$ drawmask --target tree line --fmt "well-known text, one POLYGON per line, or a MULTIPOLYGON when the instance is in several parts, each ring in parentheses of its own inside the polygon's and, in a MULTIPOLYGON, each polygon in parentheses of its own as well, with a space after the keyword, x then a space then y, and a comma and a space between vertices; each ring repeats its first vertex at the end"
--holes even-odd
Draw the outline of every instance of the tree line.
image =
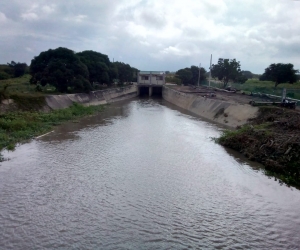
POLYGON ((16 77, 19 77, 29 72, 29 68, 27 64, 13 61, 10 62, 5 65, 0 65, 0 80, 3 80, 16 77))
POLYGON ((30 70, 31 78, 30 83, 43 86, 49 84, 55 87, 60 92, 65 93, 71 91, 77 92, 82 91, 87 92, 93 90, 97 85, 102 84, 111 85, 114 81, 118 81, 121 83, 135 81, 138 69, 132 67, 128 64, 121 62, 110 62, 108 56, 104 54, 90 50, 77 53, 69 49, 60 47, 56 49, 50 49, 47 51, 42 52, 31 60, 30 70))
MULTIPOLYGON (((48 84, 54 86, 56 90, 63 93, 72 92, 91 91, 101 84, 105 84, 110 85, 114 82, 118 81, 120 83, 137 81, 138 69, 122 62, 110 62, 108 56, 104 54, 90 50, 76 53, 68 48, 57 48, 42 52, 31 60, 31 65, 29 66, 25 63, 12 61, 6 65, 0 65, 0 80, 14 77, 18 77, 29 72, 31 75, 30 83, 37 85, 37 87, 45 86, 48 84)), ((227 59, 219 58, 217 64, 213 64, 210 70, 212 78, 217 79, 223 83, 223 87, 226 88, 229 82, 243 83, 254 76, 250 71, 241 70, 241 63, 235 59, 227 59)), ((273 81, 276 88, 278 84, 288 82, 292 84, 299 80, 298 70, 295 70, 293 64, 274 63, 269 66, 259 78, 260 81, 273 81)), ((175 72, 175 77, 171 80, 184 85, 197 85, 207 79, 208 73, 203 67, 192 66, 181 69, 175 72)), ((171 79, 167 77, 167 81, 171 79)))
MULTIPOLYGON (((241 70, 241 66, 240 62, 235 59, 227 59, 219 58, 217 64, 213 64, 210 70, 212 78, 217 79, 223 83, 223 87, 226 88, 229 82, 238 83, 244 84, 247 80, 252 78, 254 74, 249 71, 245 71, 241 70)), ((271 64, 259 78, 260 81, 273 81, 276 87, 281 83, 288 83, 293 84, 299 80, 298 70, 295 70, 293 64, 287 63, 289 64, 278 63, 276 64, 271 64)), ((175 78, 179 79, 181 84, 188 85, 196 85, 200 82, 206 80, 208 74, 204 68, 198 69, 200 68, 196 66, 192 66, 189 68, 185 68, 178 70, 175 74, 175 78)))

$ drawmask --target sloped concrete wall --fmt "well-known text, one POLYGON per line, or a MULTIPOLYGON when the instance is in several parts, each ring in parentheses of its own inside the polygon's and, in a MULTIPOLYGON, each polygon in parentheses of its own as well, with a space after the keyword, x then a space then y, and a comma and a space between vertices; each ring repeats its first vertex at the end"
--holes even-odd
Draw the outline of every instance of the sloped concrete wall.
POLYGON ((177 106, 185 109, 197 115, 218 123, 231 127, 237 127, 235 126, 246 124, 247 120, 256 116, 258 112, 258 108, 247 104, 235 104, 215 99, 210 99, 203 97, 197 96, 193 94, 186 94, 164 86, 162 95, 164 99, 173 104, 177 106))
POLYGON ((46 97, 46 102, 48 106, 52 109, 62 109, 71 106, 73 102, 79 103, 85 105, 85 106, 105 104, 114 102, 131 98, 137 96, 137 86, 135 85, 125 87, 112 89, 95 91, 88 93, 90 94, 82 93, 75 94, 55 95, 50 95, 46 97))

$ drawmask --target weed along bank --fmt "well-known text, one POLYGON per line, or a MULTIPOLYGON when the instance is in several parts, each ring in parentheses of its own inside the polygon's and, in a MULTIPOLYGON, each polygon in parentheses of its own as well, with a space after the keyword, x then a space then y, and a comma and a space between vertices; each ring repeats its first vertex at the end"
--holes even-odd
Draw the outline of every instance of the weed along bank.
MULTIPOLYGON (((103 105, 132 98, 137 96, 137 89, 136 85, 130 85, 130 86, 99 91, 94 91, 87 94, 85 93, 58 95, 39 96, 15 95, 10 96, 14 99, 7 99, 2 101, 0 107, 0 151, 4 149, 13 150, 17 144, 51 131, 52 127, 66 121, 73 120, 85 116, 100 112, 104 109, 103 105)), ((0 156, 0 161, 3 160, 0 156)))

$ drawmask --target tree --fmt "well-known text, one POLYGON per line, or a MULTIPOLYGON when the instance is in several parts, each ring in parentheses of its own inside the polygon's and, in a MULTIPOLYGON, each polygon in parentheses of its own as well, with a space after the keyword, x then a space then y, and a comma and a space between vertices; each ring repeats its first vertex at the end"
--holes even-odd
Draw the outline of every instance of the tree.
MULTIPOLYGON (((183 84, 188 85, 186 84, 196 85, 198 84, 199 72, 199 67, 193 65, 189 68, 186 68, 178 70, 176 73, 176 77, 180 79, 183 84)), ((201 67, 200 72, 200 82, 206 79, 206 71, 205 69, 201 67)))
POLYGON ((109 70, 109 74, 110 82, 112 82, 115 80, 113 79, 118 79, 119 75, 118 77, 118 69, 117 65, 113 63, 112 65, 111 63, 109 70))
POLYGON ((24 75, 28 66, 27 65, 26 63, 21 63, 19 62, 17 63, 13 61, 10 62, 12 63, 7 63, 8 66, 14 69, 13 70, 14 77, 19 77, 24 75))
POLYGON ((35 57, 32 59, 30 67, 31 80, 29 81, 33 84, 41 84, 43 87, 47 84, 51 84, 60 92, 67 92, 69 87, 70 88, 77 91, 83 91, 87 92, 92 89, 91 85, 89 81, 89 74, 87 66, 80 61, 80 59, 73 51, 66 48, 60 47, 54 50, 50 49, 44 52, 41 52, 39 56, 35 57))
POLYGON ((278 63, 276 64, 272 64, 267 68, 266 68, 264 73, 263 73, 259 79, 261 81, 271 81, 275 82, 275 88, 279 85, 277 84, 288 82, 292 84, 293 83, 297 82, 297 76, 298 70, 295 70, 293 64, 287 63, 289 64, 278 63))
POLYGON ((219 58, 218 63, 219 64, 214 65, 213 63, 211 70, 212 77, 218 78, 219 80, 223 82, 224 88, 226 87, 229 81, 235 82, 239 81, 239 82, 243 83, 248 79, 245 77, 243 77, 241 71, 240 66, 240 62, 235 59, 227 59, 219 58))
POLYGON ((107 55, 102 54, 98 52, 93 51, 89 50, 91 51, 85 51, 78 53, 77 54, 82 62, 87 66, 89 73, 89 81, 92 83, 96 82, 103 83, 108 83, 110 82, 109 73, 110 68, 109 68, 111 64, 107 55))
POLYGON ((114 62, 113 65, 117 70, 118 74, 118 78, 120 83, 128 82, 132 82, 134 80, 137 69, 133 68, 128 64, 127 64, 120 62, 114 62))
POLYGON ((11 78, 11 76, 5 72, 1 72, 0 70, 0 80, 5 80, 11 78))
POLYGON ((186 84, 190 84, 190 82, 193 76, 192 72, 190 68, 183 68, 185 69, 181 69, 176 72, 176 77, 180 79, 181 79, 182 83, 183 84, 188 85, 186 84))
POLYGON ((241 71, 242 75, 243 75, 248 79, 252 79, 253 77, 253 76, 252 72, 248 71, 241 71))
MULTIPOLYGON (((199 72, 199 67, 195 66, 191 66, 192 77, 190 81, 190 84, 195 85, 197 85, 198 84, 199 72)), ((202 66, 200 69, 200 78, 199 83, 202 81, 206 80, 206 71, 202 66)))

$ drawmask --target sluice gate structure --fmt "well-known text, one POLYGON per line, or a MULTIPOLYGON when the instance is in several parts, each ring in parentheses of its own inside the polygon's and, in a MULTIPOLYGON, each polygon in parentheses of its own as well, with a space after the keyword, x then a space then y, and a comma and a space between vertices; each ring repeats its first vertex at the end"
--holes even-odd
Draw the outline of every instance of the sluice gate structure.
POLYGON ((162 96, 162 89, 164 84, 165 86, 165 72, 159 71, 141 71, 138 73, 137 80, 137 95, 139 96, 146 95, 150 96, 157 95, 162 96))

